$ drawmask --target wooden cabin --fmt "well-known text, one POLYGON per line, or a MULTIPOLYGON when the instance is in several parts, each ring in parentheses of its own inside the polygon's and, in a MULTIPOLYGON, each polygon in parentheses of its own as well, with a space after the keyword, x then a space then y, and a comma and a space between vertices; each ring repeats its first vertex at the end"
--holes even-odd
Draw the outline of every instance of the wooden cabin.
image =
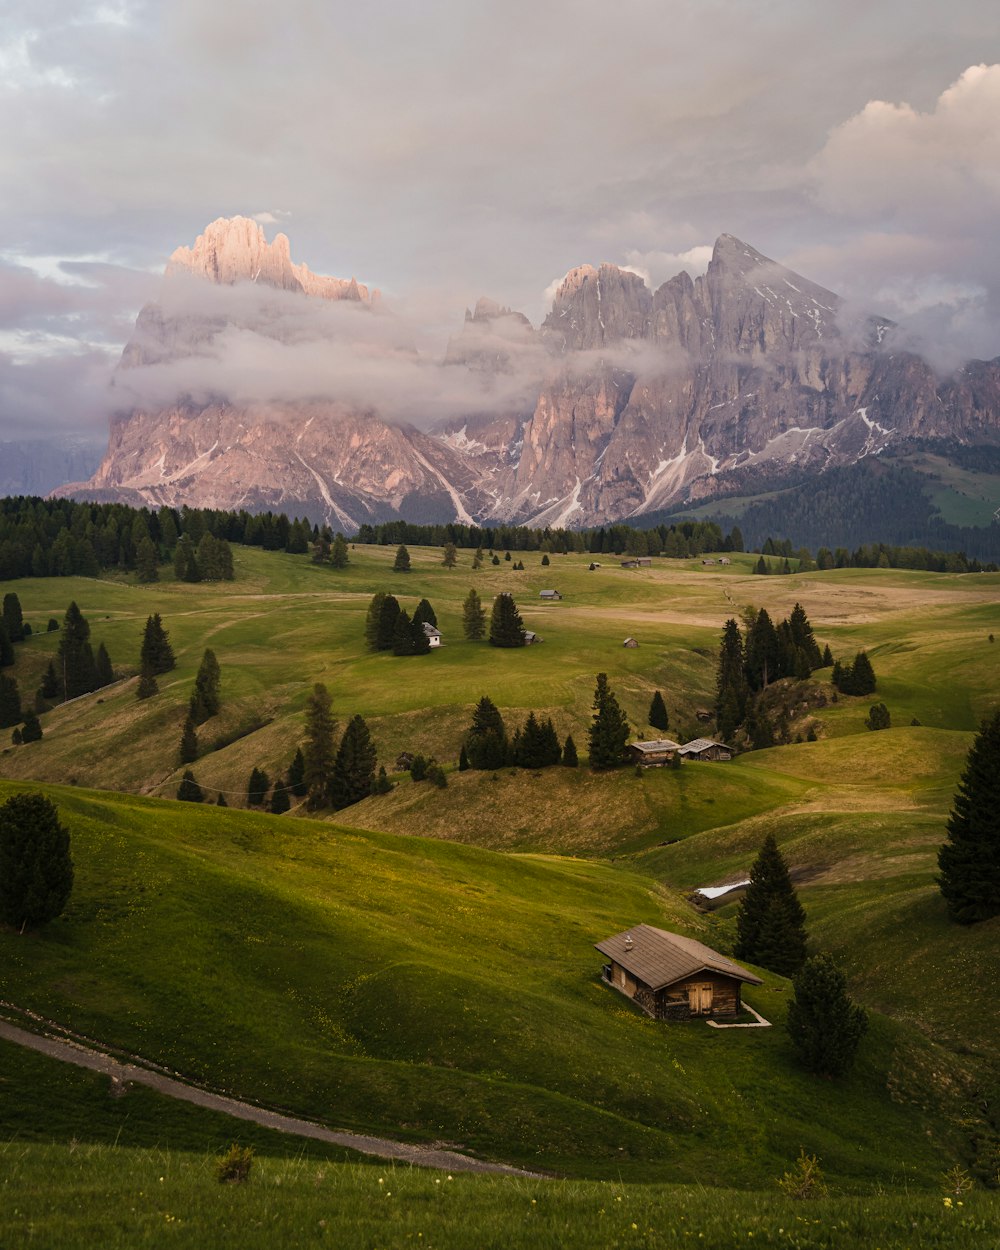
POLYGON ((623 647, 631 649, 638 648, 639 645, 637 641, 634 637, 627 637, 623 643, 623 647))
POLYGON ((708 760, 717 761, 728 761, 733 758, 734 750, 727 745, 703 738, 699 738, 685 744, 679 748, 679 753, 683 759, 704 761, 708 760))
POLYGON ((441 647, 441 634, 439 630, 428 622, 423 622, 423 630, 428 640, 428 643, 431 648, 441 647))
POLYGON ((539 592, 539 598, 550 601, 561 600, 563 596, 557 589, 545 589, 539 592))
POLYGON ((715 1018, 734 1017, 742 1011, 741 992, 742 984, 762 985, 759 977, 698 941, 644 924, 640 924, 594 945, 608 960, 602 971, 602 979, 632 1001, 654 1019, 683 1020, 696 1016, 715 1018))
POLYGON ((676 753, 680 752, 680 744, 668 739, 657 739, 628 744, 627 750, 633 762, 643 767, 650 767, 663 766, 669 763, 676 753))

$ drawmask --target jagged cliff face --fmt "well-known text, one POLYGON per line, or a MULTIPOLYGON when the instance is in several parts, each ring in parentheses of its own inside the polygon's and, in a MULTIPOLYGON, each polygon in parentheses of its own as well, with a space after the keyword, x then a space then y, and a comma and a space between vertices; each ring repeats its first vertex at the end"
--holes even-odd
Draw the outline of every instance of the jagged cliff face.
MULTIPOLYGON (((335 396, 236 404, 222 397, 134 408, 115 421, 107 456, 85 493, 155 503, 296 510, 342 527, 399 514, 416 520, 499 519, 555 525, 599 524, 719 493, 737 478, 744 484, 759 467, 815 469, 849 463, 915 436, 988 443, 1000 440, 1000 361, 974 362, 943 382, 920 357, 894 347, 895 326, 876 317, 849 323, 837 295, 778 265, 731 235, 719 238, 707 274, 694 280, 682 273, 652 293, 639 276, 611 265, 578 267, 567 275, 537 333, 523 315, 482 299, 450 342, 440 368, 444 376, 473 378, 483 397, 472 414, 433 424, 434 411, 424 414, 431 432, 335 396)), ((121 375, 207 357, 249 306, 253 315, 240 329, 295 344, 284 301, 344 301, 361 316, 379 317, 374 297, 354 281, 321 277, 292 262, 284 235, 268 244, 254 222, 214 222, 191 249, 179 248, 168 265, 164 299, 144 309, 123 357, 121 375), (234 308, 171 295, 231 286, 241 298, 234 308), (265 299, 246 300, 249 288, 265 288, 265 299)))

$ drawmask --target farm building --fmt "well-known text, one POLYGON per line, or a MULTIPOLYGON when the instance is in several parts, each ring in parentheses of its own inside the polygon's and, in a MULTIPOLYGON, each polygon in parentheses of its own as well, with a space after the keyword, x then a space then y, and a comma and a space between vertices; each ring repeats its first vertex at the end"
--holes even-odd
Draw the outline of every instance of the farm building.
POLYGON ((694 760, 730 761, 734 755, 733 749, 723 744, 704 738, 699 738, 685 744, 678 749, 682 758, 694 760))
POLYGON ((628 744, 628 749, 631 759, 636 763, 644 767, 661 766, 670 762, 674 755, 680 752, 680 744, 668 739, 657 739, 628 744))
POLYGON ((529 630, 524 630, 524 641, 525 645, 531 645, 543 642, 543 638, 539 636, 533 631, 529 630))
POLYGON ((634 557, 627 560, 620 561, 621 567, 625 568, 652 567, 652 557, 634 557))
POLYGON ((541 599, 550 601, 561 600, 563 596, 558 590, 552 589, 544 589, 538 594, 541 599))
POLYGON ((682 1020, 693 1016, 734 1017, 741 1011, 741 988, 743 983, 761 985, 760 978, 698 941, 644 924, 640 924, 594 945, 608 960, 602 971, 602 979, 630 999, 655 1019, 682 1020))
POLYGON ((627 637, 623 643, 623 647, 632 649, 637 648, 639 645, 637 641, 634 637, 627 637))
POLYGON ((720 557, 718 561, 719 565, 724 566, 731 566, 731 561, 729 557, 720 557))
POLYGON ((428 622, 423 622, 423 629, 426 637, 431 648, 439 647, 441 644, 441 634, 439 630, 428 622))

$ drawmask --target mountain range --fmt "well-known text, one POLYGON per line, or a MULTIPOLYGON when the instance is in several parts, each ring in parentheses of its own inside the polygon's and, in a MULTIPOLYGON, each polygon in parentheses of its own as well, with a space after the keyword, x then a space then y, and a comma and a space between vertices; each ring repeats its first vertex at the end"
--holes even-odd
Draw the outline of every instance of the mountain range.
POLYGON ((437 360, 416 349, 412 328, 374 292, 352 279, 325 278, 292 261, 285 235, 268 242, 258 224, 240 217, 214 221, 190 248, 180 247, 169 260, 157 301, 143 308, 114 377, 117 402, 106 455, 92 479, 61 487, 58 494, 136 504, 281 510, 344 527, 401 516, 413 521, 494 521, 573 526, 624 520, 747 489, 760 474, 817 472, 850 464, 917 440, 940 439, 971 445, 1000 443, 1000 359, 969 362, 945 379, 907 345, 904 331, 885 317, 853 314, 838 296, 725 233, 717 240, 707 272, 695 279, 682 272, 652 292, 640 275, 613 265, 581 266, 567 273, 541 326, 489 299, 480 299, 437 360))

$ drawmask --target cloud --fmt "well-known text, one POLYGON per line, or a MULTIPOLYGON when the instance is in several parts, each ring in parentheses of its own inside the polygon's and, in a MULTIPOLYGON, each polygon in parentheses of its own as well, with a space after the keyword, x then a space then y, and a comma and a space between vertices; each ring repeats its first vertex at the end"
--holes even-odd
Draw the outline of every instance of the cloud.
POLYGON ((649 251, 628 250, 625 254, 628 268, 642 276, 653 290, 684 270, 694 278, 705 272, 712 257, 713 249, 712 244, 701 244, 680 252, 671 252, 653 249, 649 251))

